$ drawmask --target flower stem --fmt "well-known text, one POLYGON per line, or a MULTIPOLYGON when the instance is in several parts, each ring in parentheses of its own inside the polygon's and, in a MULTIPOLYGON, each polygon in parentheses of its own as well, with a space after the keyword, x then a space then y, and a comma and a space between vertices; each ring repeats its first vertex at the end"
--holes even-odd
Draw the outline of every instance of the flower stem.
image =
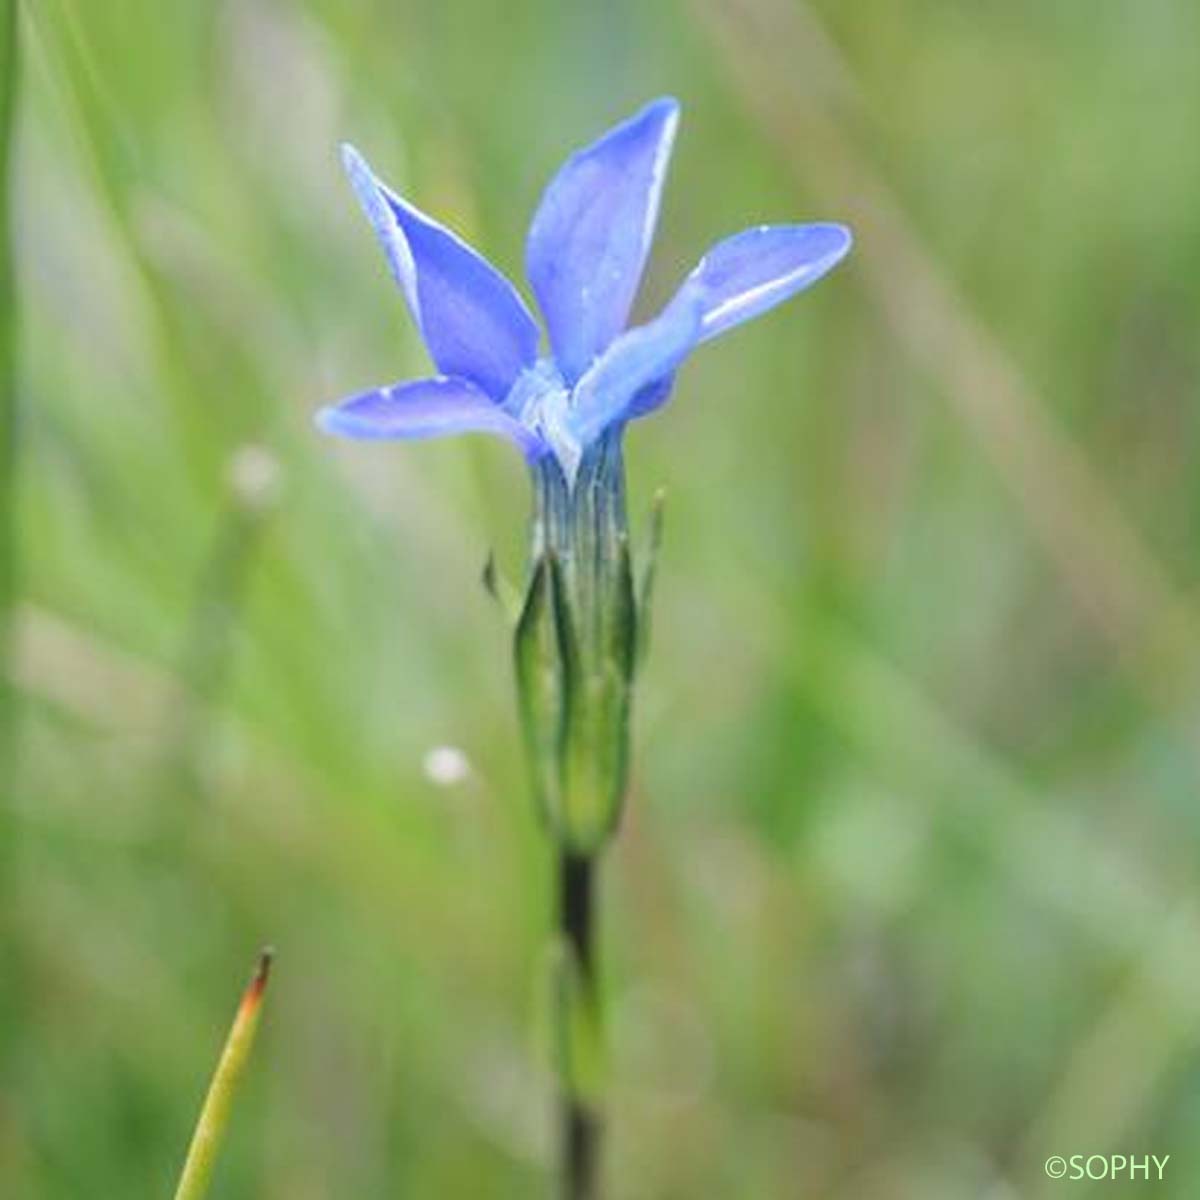
MULTIPOLYGON (((587 1018, 594 1020, 599 1012, 596 982, 595 910, 596 857, 576 854, 565 849, 559 852, 559 933, 569 951, 580 986, 577 997, 590 1011, 587 1018)), ((561 1069, 559 1129, 561 1162, 561 1195, 564 1200, 595 1200, 598 1196, 598 1167, 602 1122, 595 1088, 581 1089, 571 1063, 565 1062, 561 1069)))

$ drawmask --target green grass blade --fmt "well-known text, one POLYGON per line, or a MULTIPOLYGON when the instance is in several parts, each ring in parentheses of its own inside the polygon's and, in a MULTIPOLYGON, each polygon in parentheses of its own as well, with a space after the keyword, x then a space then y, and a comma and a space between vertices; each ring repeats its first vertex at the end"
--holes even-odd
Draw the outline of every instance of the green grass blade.
POLYGON ((262 1002, 274 953, 265 949, 260 955, 255 972, 243 995, 204 1102, 175 1194, 175 1200, 201 1200, 207 1193, 216 1161, 228 1124, 234 1098, 251 1052, 261 1015, 262 1002))
POLYGON ((12 620, 16 589, 15 486, 16 450, 16 309, 15 258, 12 231, 12 154, 18 78, 17 0, 0 0, 0 764, 7 759, 11 734, 12 700, 9 664, 12 620))

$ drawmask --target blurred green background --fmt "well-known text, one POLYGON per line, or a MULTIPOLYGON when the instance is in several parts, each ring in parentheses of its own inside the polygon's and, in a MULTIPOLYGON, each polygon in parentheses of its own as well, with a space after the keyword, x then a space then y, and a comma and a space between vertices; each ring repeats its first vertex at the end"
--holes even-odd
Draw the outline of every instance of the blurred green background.
POLYGON ((847 219, 859 237, 852 260, 812 292, 695 356, 670 408, 628 437, 634 519, 660 483, 670 492, 652 655, 637 701, 635 781, 628 818, 603 878, 614 1066, 609 1178, 612 1198, 948 1198, 1123 1194, 1132 1184, 1047 1181, 1047 1154, 1171 1154, 1158 1197, 1194 1196, 1200 1123, 1200 597, 1200 8, 1190 0, 1127 3, 778 0, 457 0, 29 0, 23 5, 12 224, 19 282, 17 561, 3 868, 0 1193, 5 1199, 168 1196, 219 1041, 259 944, 280 954, 264 1027, 214 1193, 225 1198, 526 1197, 547 1194, 548 1081, 538 1030, 551 866, 528 803, 515 738, 507 631, 478 582, 489 547, 517 575, 529 495, 515 454, 483 439, 410 447, 335 445, 312 432, 311 412, 332 397, 424 371, 423 353, 337 164, 336 143, 351 138, 393 183, 519 278, 524 225, 561 157, 657 93, 677 94, 685 112, 641 309, 651 312, 714 239, 762 220, 847 219))

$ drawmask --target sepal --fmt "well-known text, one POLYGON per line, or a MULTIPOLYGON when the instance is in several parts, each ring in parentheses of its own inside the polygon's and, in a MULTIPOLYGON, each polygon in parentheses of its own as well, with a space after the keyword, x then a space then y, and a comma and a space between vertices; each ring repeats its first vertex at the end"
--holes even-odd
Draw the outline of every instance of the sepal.
POLYGON ((481 572, 481 582, 488 595, 494 600, 507 620, 514 627, 519 620, 523 609, 523 600, 510 578, 499 569, 494 551, 489 551, 481 572))
POLYGON ((595 600, 597 612, 579 614, 592 617, 591 638, 579 638, 579 621, 562 580, 555 593, 560 623, 564 670, 563 841, 575 853, 590 854, 601 848, 615 831, 622 811, 628 772, 629 723, 634 664, 636 660, 636 606, 628 541, 622 536, 617 540, 614 558, 599 575, 595 600))
POLYGON ((560 784, 561 775, 560 758, 563 718, 563 681, 551 592, 550 569, 546 556, 535 563, 514 635, 514 653, 520 720, 536 807, 544 823, 553 830, 557 825, 557 814, 561 811, 560 784))
POLYGON ((657 571, 657 563, 662 541, 666 493, 666 489, 660 487, 653 496, 648 522, 646 555, 638 583, 637 601, 636 652, 636 666, 640 667, 644 661, 648 652, 650 637, 652 604, 657 571))
POLYGON ((619 822, 627 779, 629 719, 637 639, 637 605, 627 539, 617 538, 614 551, 581 595, 570 569, 552 552, 544 553, 535 564, 513 641, 522 728, 538 810, 560 847, 573 853, 591 855, 603 847, 619 822))

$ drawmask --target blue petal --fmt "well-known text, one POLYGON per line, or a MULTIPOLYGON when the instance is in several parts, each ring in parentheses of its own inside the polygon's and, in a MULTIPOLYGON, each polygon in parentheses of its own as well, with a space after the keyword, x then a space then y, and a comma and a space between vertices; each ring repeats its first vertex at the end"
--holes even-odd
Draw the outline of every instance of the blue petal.
POLYGON ((342 150, 344 166, 360 202, 374 228, 432 358, 441 372, 471 380, 495 399, 502 399, 521 370, 536 359, 540 333, 523 300, 509 281, 454 234, 401 199, 374 176, 364 158, 348 144, 342 150))
POLYGON ((641 389, 633 398, 626 409, 625 418, 631 420, 647 415, 663 405, 668 399, 674 386, 675 376, 673 372, 666 376, 655 380, 641 389))
POLYGON ((530 458, 539 457, 546 449, 541 439, 501 408, 476 386, 466 379, 441 376, 402 383, 365 392, 319 411, 316 417, 317 426, 326 433, 362 440, 422 439, 477 432, 496 434, 512 439, 530 458))
POLYGON ((853 242, 849 229, 839 224, 821 223, 785 226, 762 226, 744 231, 714 245, 687 279, 685 287, 700 285, 707 295, 699 340, 704 341, 762 313, 816 282, 846 256, 853 242))
POLYGON ((529 231, 526 253, 527 274, 545 317, 553 350, 567 383, 574 383, 625 327, 653 237, 664 176, 678 120, 678 103, 665 97, 654 102, 586 148, 571 156, 547 187, 529 231))
POLYGON ((701 288, 693 286, 684 288, 657 319, 626 333, 616 340, 579 382, 573 392, 570 426, 581 445, 586 445, 612 424, 627 420, 662 403, 670 389, 671 376, 699 340, 706 299, 701 288))

